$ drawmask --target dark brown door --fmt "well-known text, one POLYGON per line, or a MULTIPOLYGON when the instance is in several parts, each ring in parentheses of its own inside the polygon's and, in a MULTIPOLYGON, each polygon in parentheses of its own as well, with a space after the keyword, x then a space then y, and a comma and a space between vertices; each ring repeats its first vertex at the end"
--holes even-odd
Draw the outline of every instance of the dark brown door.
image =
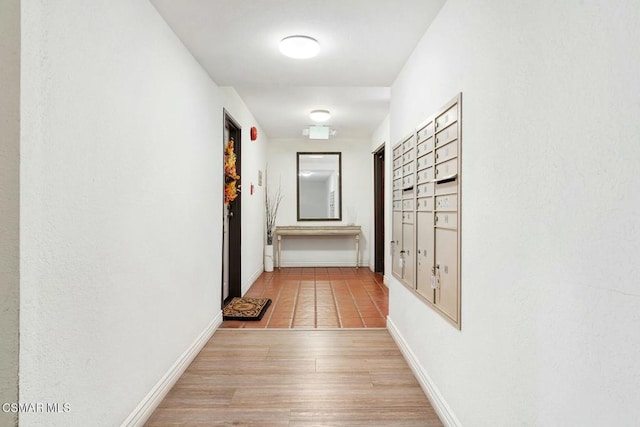
POLYGON ((374 213, 375 241, 375 256, 374 268, 375 272, 384 273, 384 261, 385 257, 384 244, 385 239, 384 230, 384 211, 385 189, 384 183, 385 171, 385 152, 384 146, 374 153, 374 213))
MULTIPOLYGON (((223 246, 223 283, 222 296, 223 304, 234 297, 241 297, 241 265, 242 261, 241 256, 241 195, 224 207, 223 246)), ((236 154, 236 172, 240 177, 236 185, 240 185, 242 180, 241 159, 241 129, 238 123, 225 110, 224 115, 224 137, 223 150, 225 149, 226 143, 231 138, 234 142, 234 150, 236 154)), ((223 175, 224 173, 224 163, 223 165, 223 175)))

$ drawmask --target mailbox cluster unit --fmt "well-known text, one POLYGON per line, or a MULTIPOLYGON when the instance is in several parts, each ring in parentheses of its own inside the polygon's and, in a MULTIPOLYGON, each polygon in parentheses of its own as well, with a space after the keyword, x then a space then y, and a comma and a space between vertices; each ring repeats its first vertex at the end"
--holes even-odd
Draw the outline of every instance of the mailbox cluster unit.
POLYGON ((414 131, 393 147, 392 274, 457 327, 461 328, 460 309, 461 288, 460 283, 461 222, 460 209, 461 185, 460 180, 461 160, 461 93, 414 131))

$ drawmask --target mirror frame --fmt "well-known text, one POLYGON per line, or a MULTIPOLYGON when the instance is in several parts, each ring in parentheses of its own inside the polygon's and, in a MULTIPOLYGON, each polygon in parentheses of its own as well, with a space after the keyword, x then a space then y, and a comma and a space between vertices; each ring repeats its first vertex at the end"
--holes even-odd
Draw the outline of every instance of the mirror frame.
POLYGON ((342 171, 341 152, 296 152, 296 197, 297 221, 342 221, 342 171), (338 159, 338 188, 339 192, 338 197, 339 209, 337 218, 323 218, 319 217, 315 218, 300 218, 300 156, 302 155, 337 155, 338 159))

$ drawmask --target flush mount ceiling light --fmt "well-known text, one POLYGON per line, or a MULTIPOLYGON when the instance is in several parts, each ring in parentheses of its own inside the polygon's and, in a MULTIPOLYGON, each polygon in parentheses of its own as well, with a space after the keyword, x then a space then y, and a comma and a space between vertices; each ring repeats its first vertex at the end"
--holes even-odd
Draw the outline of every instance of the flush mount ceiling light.
POLYGON ((330 112, 327 110, 315 110, 311 111, 309 116, 313 121, 318 122, 323 122, 327 121, 330 117, 330 112))
POLYGON ((300 35, 294 35, 292 36, 286 37, 280 41, 280 50, 282 54, 289 57, 299 59, 305 59, 317 56, 318 55, 320 48, 318 41, 311 37, 300 35))

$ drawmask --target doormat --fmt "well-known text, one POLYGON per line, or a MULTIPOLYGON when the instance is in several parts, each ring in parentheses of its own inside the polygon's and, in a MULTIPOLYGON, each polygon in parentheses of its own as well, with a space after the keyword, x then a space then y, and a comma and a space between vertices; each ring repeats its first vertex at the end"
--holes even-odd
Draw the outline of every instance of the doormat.
POLYGON ((271 300, 266 298, 241 298, 235 297, 223 308, 223 320, 260 321, 271 303, 271 300))

